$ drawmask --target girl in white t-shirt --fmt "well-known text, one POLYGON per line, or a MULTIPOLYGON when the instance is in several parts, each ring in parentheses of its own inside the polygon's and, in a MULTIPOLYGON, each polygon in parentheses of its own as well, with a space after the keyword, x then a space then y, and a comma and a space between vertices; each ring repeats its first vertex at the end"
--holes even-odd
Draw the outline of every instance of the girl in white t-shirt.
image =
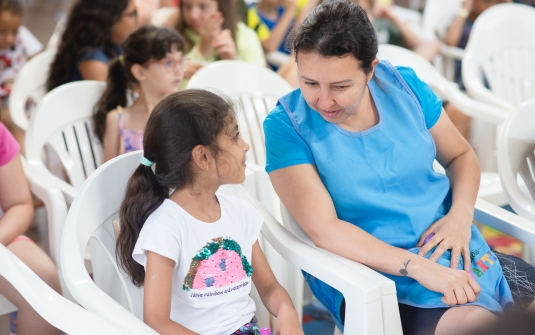
POLYGON ((201 334, 205 335, 254 334, 255 304, 249 296, 253 282, 268 310, 277 317, 277 335, 303 335, 298 319, 289 295, 276 280, 257 242, 263 218, 248 201, 215 192, 222 184, 241 184, 245 178, 245 159, 249 146, 240 136, 232 102, 205 90, 185 90, 166 97, 154 109, 147 123, 143 140, 144 154, 140 164, 128 182, 125 198, 120 208, 121 230, 117 243, 118 257, 122 266, 136 285, 144 285, 144 321, 161 334, 201 334))

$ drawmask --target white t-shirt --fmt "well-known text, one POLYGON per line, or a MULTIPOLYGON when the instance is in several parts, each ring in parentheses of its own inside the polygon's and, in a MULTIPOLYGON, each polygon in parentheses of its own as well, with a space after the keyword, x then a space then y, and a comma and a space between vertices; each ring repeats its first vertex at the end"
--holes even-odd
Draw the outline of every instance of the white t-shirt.
POLYGON ((20 26, 18 32, 15 42, 12 48, 8 49, 0 50, 0 97, 4 97, 9 95, 13 82, 28 58, 32 57, 43 49, 43 46, 31 32, 25 26, 20 26))
POLYGON ((251 320, 257 308, 249 295, 252 283, 252 248, 258 237, 264 218, 249 202, 229 195, 217 194, 221 209, 221 218, 212 224, 197 220, 172 200, 166 199, 158 209, 149 216, 141 231, 133 252, 133 259, 146 268, 146 251, 155 252, 174 261, 172 294, 170 318, 185 327, 203 335, 229 335, 251 320))

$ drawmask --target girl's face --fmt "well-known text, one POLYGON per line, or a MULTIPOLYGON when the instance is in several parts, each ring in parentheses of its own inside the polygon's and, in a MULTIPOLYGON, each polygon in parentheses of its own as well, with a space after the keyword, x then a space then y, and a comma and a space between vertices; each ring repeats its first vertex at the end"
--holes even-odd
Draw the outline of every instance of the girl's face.
POLYGON ((112 27, 112 41, 115 43, 120 44, 137 28, 138 24, 137 13, 137 9, 135 5, 134 0, 129 0, 129 3, 126 9, 124 10, 119 19, 112 27))
MULTIPOLYGON (((359 62, 353 55, 349 55, 341 57, 325 57, 315 52, 305 53, 300 52, 297 57, 298 73, 301 91, 309 107, 316 111, 328 122, 342 124, 358 112, 364 96, 368 89, 367 84, 373 75, 373 70, 367 75, 361 68, 359 62)), ((377 63, 376 59, 373 66, 377 63)))
POLYGON ((178 51, 177 46, 173 45, 170 52, 168 52, 165 58, 158 60, 150 60, 143 70, 144 73, 141 79, 141 84, 144 89, 150 90, 153 95, 164 97, 172 93, 177 92, 183 79, 184 73, 187 66, 187 59, 183 56, 182 52, 178 51))
POLYGON ((246 158, 246 153, 250 148, 249 144, 240 136, 240 134, 236 118, 233 115, 233 120, 226 130, 222 131, 218 136, 217 140, 220 148, 221 149, 215 161, 217 165, 218 176, 220 184, 242 184, 245 180, 245 172, 246 166, 245 162, 246 158))
POLYGON ((18 30, 22 23, 23 19, 21 15, 13 13, 13 12, 7 10, 0 12, 0 50, 8 49, 12 47, 15 43, 16 38, 18 33, 18 30))
MULTIPOLYGON (((182 17, 185 24, 196 32, 199 32, 200 28, 206 24, 210 18, 217 13, 219 9, 217 1, 213 0, 181 0, 181 7, 182 17)), ((224 0, 227 1, 234 1, 232 0, 224 0)))

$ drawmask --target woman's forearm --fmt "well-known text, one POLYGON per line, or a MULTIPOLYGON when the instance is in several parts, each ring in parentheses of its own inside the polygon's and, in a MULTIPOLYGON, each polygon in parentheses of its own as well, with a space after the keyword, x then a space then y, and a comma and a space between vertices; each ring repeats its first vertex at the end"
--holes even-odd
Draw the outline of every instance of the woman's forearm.
POLYGON ((18 236, 21 235, 28 229, 32 219, 34 210, 33 209, 33 205, 24 203, 23 204, 15 205, 9 208, 0 219, 0 244, 7 245, 14 239, 18 236))
POLYGON ((446 167, 446 173, 450 181, 452 194, 452 207, 450 211, 457 211, 464 212, 468 215, 473 216, 473 213, 480 182, 480 170, 477 158, 474 152, 470 149, 457 157, 446 167))

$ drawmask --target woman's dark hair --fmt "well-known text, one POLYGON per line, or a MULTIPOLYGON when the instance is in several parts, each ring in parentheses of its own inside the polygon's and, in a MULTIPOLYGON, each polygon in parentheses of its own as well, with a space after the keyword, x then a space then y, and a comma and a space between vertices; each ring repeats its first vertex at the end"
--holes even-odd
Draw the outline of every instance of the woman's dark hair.
POLYGON ((293 43, 293 49, 295 53, 296 60, 299 52, 307 53, 310 52, 315 52, 325 57, 339 56, 339 57, 351 54, 360 62, 360 66, 367 75, 372 69, 372 63, 376 58, 378 51, 378 43, 375 31, 367 16, 366 12, 357 4, 344 0, 325 0, 310 13, 299 28, 293 43))
POLYGON ((145 65, 150 59, 159 60, 165 58, 174 45, 178 51, 184 53, 184 39, 174 29, 164 28, 158 28, 154 26, 143 26, 134 31, 122 44, 123 55, 116 58, 110 62, 108 72, 107 87, 98 103, 95 107, 94 119, 95 133, 102 142, 105 131, 106 123, 106 117, 109 112, 119 106, 124 107, 127 105, 127 88, 133 88, 137 81, 130 70, 134 64, 145 65))
MULTIPOLYGON (((238 19, 238 14, 236 6, 236 0, 211 0, 217 2, 218 9, 222 14, 224 21, 221 29, 229 29, 232 37, 235 42, 236 40, 236 35, 238 19)), ((186 34, 186 29, 190 28, 186 24, 183 17, 184 9, 183 11, 184 2, 180 0, 179 5, 179 10, 180 16, 176 28, 184 37, 186 42, 186 52, 188 52, 193 48, 194 44, 189 38, 187 32, 186 34)))
POLYGON ((10 11, 14 14, 22 16, 24 10, 23 5, 21 0, 0 0, 0 12, 6 11, 10 11))
POLYGON ((61 85, 71 81, 72 72, 75 67, 77 61, 85 52, 98 49, 102 49, 110 58, 117 56, 112 39, 112 26, 121 19, 121 15, 126 9, 130 0, 78 0, 74 5, 69 15, 60 43, 56 56, 51 66, 47 83, 47 90, 49 91, 61 85))
POLYGON ((204 90, 189 89, 168 95, 154 109, 150 116, 144 132, 143 145, 145 158, 155 163, 154 167, 148 167, 140 164, 128 181, 125 196, 119 211, 121 226, 116 252, 117 260, 136 286, 144 285, 145 268, 132 259, 132 253, 140 232, 146 220, 169 196, 170 190, 179 189, 192 184, 195 177, 192 167, 192 150, 198 145, 208 146, 215 158, 220 150, 217 144, 217 136, 229 126, 234 118, 234 106, 230 100, 204 90))

